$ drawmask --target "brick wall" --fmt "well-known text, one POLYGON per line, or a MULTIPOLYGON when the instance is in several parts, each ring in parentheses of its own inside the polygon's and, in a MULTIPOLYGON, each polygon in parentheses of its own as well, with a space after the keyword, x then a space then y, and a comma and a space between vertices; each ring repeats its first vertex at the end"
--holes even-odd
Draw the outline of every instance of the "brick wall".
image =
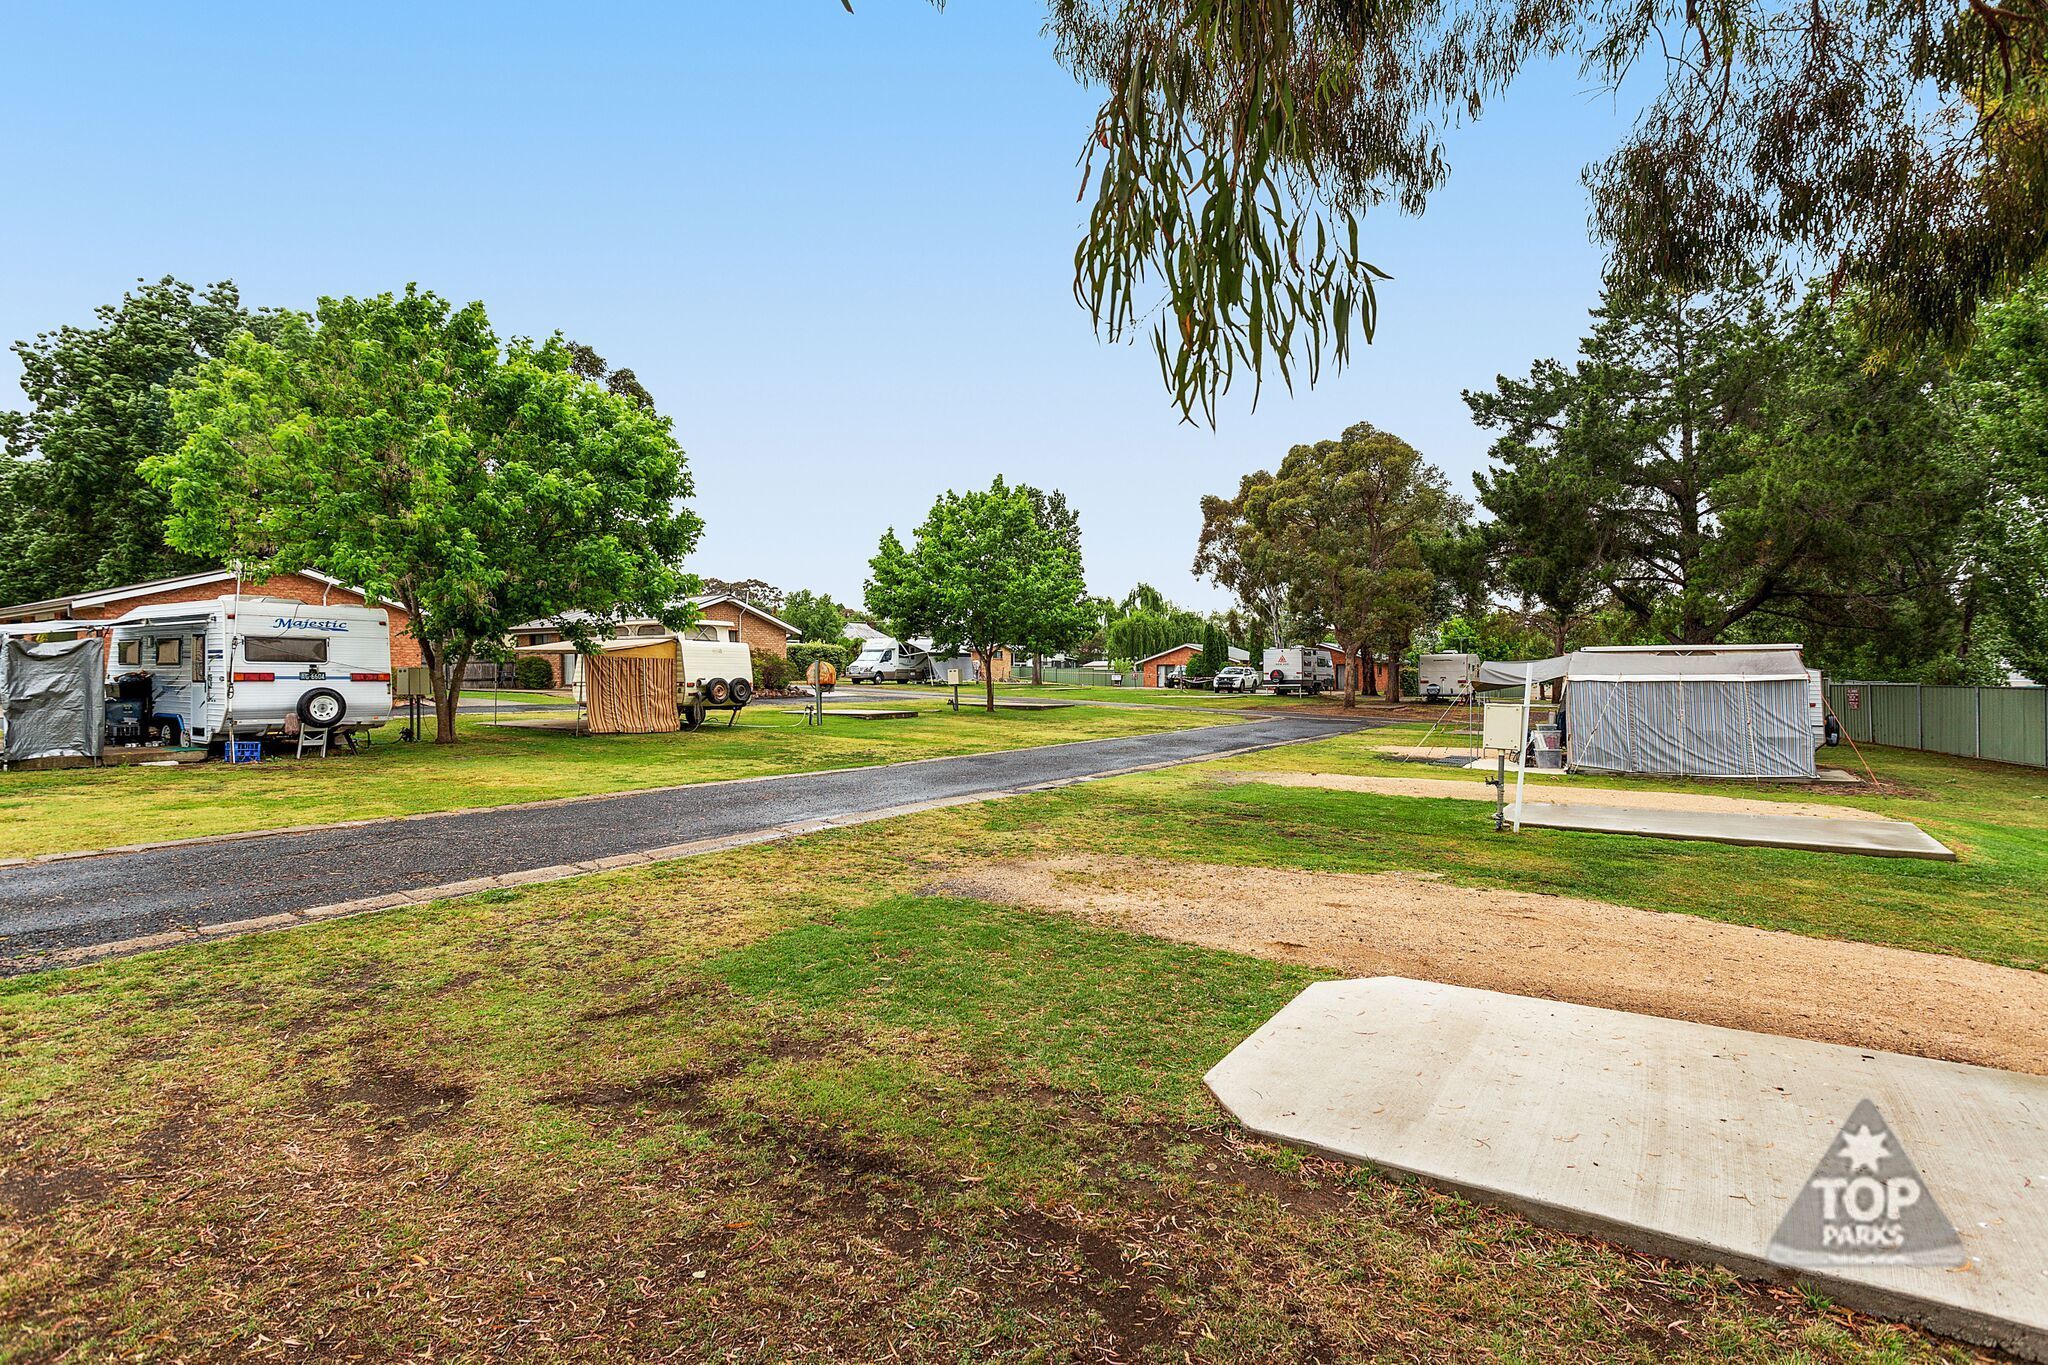
MULTIPOLYGON (((366 604, 361 594, 294 573, 243 585, 244 595, 284 598, 312 605, 333 604, 355 606, 366 604)), ((158 591, 76 611, 74 619, 112 619, 142 606, 185 602, 210 601, 233 591, 232 585, 215 582, 158 591)), ((394 668, 422 664, 418 641, 406 630, 410 618, 401 608, 383 603, 375 603, 387 612, 391 635, 391 651, 394 668)))
POLYGON ((1163 686, 1160 669, 1187 665, 1195 658, 1199 650, 1183 646, 1169 651, 1153 659, 1145 661, 1141 668, 1141 685, 1149 687, 1163 686))
POLYGON ((702 609, 697 620, 700 625, 715 625, 721 630, 721 639, 730 638, 724 633, 736 627, 740 632, 740 638, 754 653, 787 656, 789 640, 787 632, 750 612, 742 611, 735 603, 721 603, 702 609))

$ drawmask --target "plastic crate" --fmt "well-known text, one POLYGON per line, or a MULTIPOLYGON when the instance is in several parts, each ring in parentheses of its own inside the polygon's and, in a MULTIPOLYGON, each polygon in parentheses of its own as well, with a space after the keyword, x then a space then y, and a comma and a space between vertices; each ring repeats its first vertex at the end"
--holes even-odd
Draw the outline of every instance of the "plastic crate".
POLYGON ((231 764, 242 764, 258 762, 261 757, 261 740, 243 740, 231 739, 225 742, 225 760, 231 764))

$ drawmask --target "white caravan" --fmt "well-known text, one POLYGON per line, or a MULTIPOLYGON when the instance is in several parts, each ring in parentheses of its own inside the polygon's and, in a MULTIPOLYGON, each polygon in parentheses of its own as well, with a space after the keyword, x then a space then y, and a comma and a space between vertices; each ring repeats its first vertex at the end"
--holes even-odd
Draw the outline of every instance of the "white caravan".
POLYGON ((1262 654, 1261 671, 1265 686, 1280 694, 1300 692, 1312 695, 1336 686, 1336 672, 1332 656, 1328 650, 1314 647, 1267 648, 1262 654))
POLYGON ((230 594, 212 600, 140 606, 117 620, 110 630, 107 695, 111 714, 118 702, 138 707, 144 730, 174 731, 181 743, 199 745, 233 737, 254 738, 302 729, 351 731, 384 725, 392 713, 392 669, 388 613, 379 607, 306 604, 295 600, 230 594))
POLYGON ((1453 698, 1469 700, 1481 660, 1478 655, 1467 653, 1424 653, 1419 657, 1418 684, 1426 699, 1453 698))

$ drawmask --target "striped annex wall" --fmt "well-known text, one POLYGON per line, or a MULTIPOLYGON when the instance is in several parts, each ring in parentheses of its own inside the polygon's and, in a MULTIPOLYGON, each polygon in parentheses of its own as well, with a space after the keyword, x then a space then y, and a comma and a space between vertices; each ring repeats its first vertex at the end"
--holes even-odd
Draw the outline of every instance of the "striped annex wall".
POLYGON ((2048 767, 2048 688, 1943 686, 1882 682, 1848 681, 1827 684, 1828 704, 1851 740, 2038 767, 2048 767))

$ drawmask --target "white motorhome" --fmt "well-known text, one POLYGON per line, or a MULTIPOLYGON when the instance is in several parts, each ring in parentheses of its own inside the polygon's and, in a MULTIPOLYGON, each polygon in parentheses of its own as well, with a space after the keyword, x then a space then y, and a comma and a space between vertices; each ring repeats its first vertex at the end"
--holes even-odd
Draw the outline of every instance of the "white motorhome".
POLYGON ((193 745, 306 730, 354 731, 383 725, 392 713, 392 666, 388 612, 376 607, 307 604, 295 600, 230 594, 211 600, 138 606, 111 626, 107 659, 110 718, 122 704, 139 711, 142 728, 193 745))
POLYGON ((1267 648, 1262 655, 1261 672, 1266 685, 1279 695, 1300 692, 1314 695, 1336 686, 1336 672, 1333 657, 1327 649, 1312 647, 1267 648))

